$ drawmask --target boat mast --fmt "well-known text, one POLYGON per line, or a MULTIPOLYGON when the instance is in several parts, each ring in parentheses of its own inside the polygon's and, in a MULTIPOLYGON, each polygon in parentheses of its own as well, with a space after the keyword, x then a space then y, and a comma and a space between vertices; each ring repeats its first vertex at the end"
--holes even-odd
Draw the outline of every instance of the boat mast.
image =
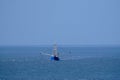
POLYGON ((54 43, 53 55, 57 57, 58 57, 57 49, 57 45, 55 44, 54 43))

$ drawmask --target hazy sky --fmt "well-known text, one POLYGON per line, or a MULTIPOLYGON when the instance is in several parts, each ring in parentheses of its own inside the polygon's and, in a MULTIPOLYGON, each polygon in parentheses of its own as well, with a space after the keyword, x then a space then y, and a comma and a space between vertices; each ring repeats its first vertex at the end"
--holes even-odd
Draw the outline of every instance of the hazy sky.
POLYGON ((0 45, 43 45, 56 43, 60 44, 71 45, 99 45, 120 45, 120 0, 0 0, 0 45))

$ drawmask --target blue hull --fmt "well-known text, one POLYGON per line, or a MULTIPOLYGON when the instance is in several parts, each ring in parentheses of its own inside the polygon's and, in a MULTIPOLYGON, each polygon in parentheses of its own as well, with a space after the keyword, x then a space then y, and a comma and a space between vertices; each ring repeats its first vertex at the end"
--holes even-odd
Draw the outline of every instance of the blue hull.
POLYGON ((52 55, 51 60, 59 61, 60 60, 59 57, 53 56, 52 55))

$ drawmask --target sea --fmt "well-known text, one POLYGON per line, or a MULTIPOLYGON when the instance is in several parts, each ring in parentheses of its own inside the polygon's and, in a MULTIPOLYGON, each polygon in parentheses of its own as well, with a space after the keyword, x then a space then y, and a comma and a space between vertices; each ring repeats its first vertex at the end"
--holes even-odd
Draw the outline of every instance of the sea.
POLYGON ((60 61, 51 61, 50 59, 50 55, 47 54, 52 54, 53 47, 51 46, 1 46, 0 49, 0 80, 120 80, 120 46, 58 46, 58 51, 60 59, 60 61))

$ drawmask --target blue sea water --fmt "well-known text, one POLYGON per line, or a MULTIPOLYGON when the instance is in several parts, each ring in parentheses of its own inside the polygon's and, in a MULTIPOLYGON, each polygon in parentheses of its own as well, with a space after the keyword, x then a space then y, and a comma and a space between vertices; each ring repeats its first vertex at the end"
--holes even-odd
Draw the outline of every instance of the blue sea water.
POLYGON ((106 46, 102 47, 103 46, 91 46, 93 47, 87 46, 80 47, 78 46, 64 46, 58 47, 59 55, 61 60, 59 61, 50 61, 50 56, 45 54, 51 54, 52 52, 52 47, 50 46, 9 46, 7 47, 3 46, 5 47, 0 47, 0 80, 120 80, 120 47, 118 46, 109 46, 111 47, 106 46), (40 53, 42 52, 43 54, 40 53))

